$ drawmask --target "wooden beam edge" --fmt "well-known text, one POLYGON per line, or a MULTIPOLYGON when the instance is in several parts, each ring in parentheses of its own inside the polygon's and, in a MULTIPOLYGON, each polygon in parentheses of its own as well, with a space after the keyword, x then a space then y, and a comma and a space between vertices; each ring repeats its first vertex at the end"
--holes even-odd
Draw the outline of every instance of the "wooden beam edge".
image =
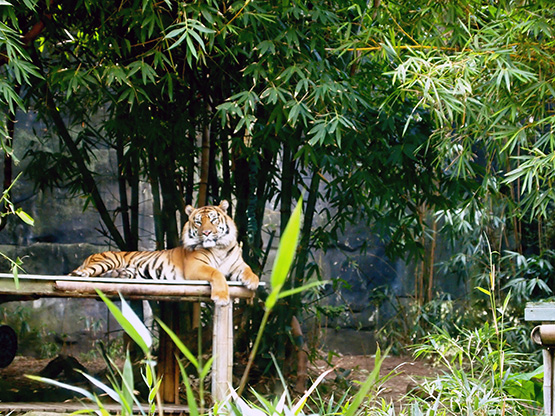
MULTIPOLYGON (((179 301, 183 300, 187 301, 210 300, 211 288, 209 282, 196 280, 175 281, 131 279, 97 278, 84 278, 72 276, 28 275, 19 276, 17 288, 12 274, 0 274, 0 301, 15 300, 26 298, 55 297, 98 298, 96 288, 109 296, 122 296, 134 299, 145 299, 179 301)), ((248 289, 239 282, 228 282, 230 298, 249 299, 254 297, 256 292, 248 289)))

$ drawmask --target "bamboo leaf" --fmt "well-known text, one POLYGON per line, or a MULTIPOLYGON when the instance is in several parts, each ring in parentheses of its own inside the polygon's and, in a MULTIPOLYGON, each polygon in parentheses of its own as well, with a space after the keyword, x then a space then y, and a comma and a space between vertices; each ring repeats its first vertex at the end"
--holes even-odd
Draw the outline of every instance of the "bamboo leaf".
POLYGON ((158 323, 166 333, 167 333, 178 348, 184 355, 196 368, 200 370, 199 368, 200 366, 198 361, 195 357, 179 338, 164 322, 159 319, 156 319, 158 323))
POLYGON ((133 371, 129 355, 129 351, 127 351, 126 357, 123 368, 122 377, 122 403, 130 416, 132 414, 134 395, 133 391, 134 389, 134 380, 133 371))
POLYGON ((357 393, 353 398, 344 415, 345 416, 354 416, 358 412, 361 405, 372 387, 375 386, 379 378, 380 370, 383 362, 388 353, 389 349, 382 355, 379 346, 375 355, 375 361, 374 368, 364 383, 360 387, 359 391, 357 393))
POLYGON ((143 350, 146 356, 148 352, 152 346, 153 341, 150 332, 139 317, 135 313, 121 295, 120 295, 122 311, 123 316, 133 327, 142 341, 143 341, 147 348, 147 350, 143 350))
POLYGON ((280 299, 305 291, 314 287, 322 286, 323 285, 327 283, 326 281, 315 281, 317 282, 312 282, 303 286, 288 290, 280 292, 278 296, 278 299, 280 299))
POLYGON ((143 351, 147 355, 149 354, 152 343, 152 338, 149 331, 121 296, 120 296, 122 303, 122 311, 98 289, 96 291, 99 296, 104 302, 114 317, 124 330, 143 351))
POLYGON ((187 404, 189 407, 189 415, 194 416, 199 416, 200 414, 198 409, 199 407, 196 399, 194 395, 190 381, 186 371, 183 365, 179 359, 178 363, 182 377, 182 379, 185 385, 186 389, 187 404))
POLYGON ((34 219, 28 214, 20 208, 18 208, 15 212, 18 217, 27 224, 33 226, 34 226, 34 219))
POLYGON ((488 296, 491 296, 491 292, 481 287, 476 287, 476 289, 477 289, 481 292, 488 296))
POLYGON ((272 309, 277 301, 278 295, 286 280, 296 252, 300 230, 302 207, 302 197, 298 202, 281 237, 280 242, 274 263, 270 280, 272 286, 272 290, 266 301, 266 308, 272 309))
POLYGON ((95 401, 95 398, 93 394, 82 388, 74 386, 48 378, 38 376, 30 375, 26 375, 27 378, 37 381, 42 382, 66 389, 80 394, 84 396, 92 401, 95 401))
POLYGON ((213 363, 214 357, 215 356, 211 356, 204 365, 201 372, 200 371, 199 378, 200 380, 204 380, 208 375, 208 374, 211 369, 213 363))
POLYGON ((93 377, 83 372, 80 372, 89 382, 101 390, 105 393, 113 400, 122 405, 121 398, 117 392, 113 389, 107 385, 93 377))

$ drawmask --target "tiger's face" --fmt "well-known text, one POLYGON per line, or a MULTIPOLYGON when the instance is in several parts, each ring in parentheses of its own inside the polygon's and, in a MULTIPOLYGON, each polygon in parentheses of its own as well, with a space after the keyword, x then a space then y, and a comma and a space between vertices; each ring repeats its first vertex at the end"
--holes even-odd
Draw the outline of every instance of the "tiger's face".
POLYGON ((236 228, 231 218, 225 213, 229 205, 224 199, 219 206, 207 206, 195 209, 191 206, 186 206, 186 213, 189 217, 188 221, 185 225, 183 231, 183 243, 185 247, 193 250, 201 248, 207 249, 214 248, 224 248, 236 242, 236 228))

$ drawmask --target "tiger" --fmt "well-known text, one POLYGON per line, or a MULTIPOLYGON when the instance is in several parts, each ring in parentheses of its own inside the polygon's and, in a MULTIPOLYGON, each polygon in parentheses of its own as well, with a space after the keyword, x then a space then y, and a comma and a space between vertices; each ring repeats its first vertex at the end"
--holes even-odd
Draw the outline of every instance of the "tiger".
POLYGON ((181 246, 171 249, 152 251, 107 251, 90 255, 78 268, 72 271, 69 275, 85 277, 113 277, 174 280, 208 280, 211 285, 211 299, 215 304, 226 305, 230 302, 228 285, 226 280, 239 281, 250 290, 256 290, 259 284, 259 278, 243 260, 241 248, 237 240, 237 228, 233 220, 226 212, 230 204, 223 199, 218 206, 212 205, 196 208, 189 205, 185 209, 188 219, 183 228, 181 242, 181 246))

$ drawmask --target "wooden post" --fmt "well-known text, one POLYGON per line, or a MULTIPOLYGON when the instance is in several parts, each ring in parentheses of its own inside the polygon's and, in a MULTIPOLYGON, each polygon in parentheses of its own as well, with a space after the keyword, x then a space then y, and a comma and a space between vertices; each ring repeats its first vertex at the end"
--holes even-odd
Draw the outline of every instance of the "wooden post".
POLYGON ((544 369, 544 383, 543 387, 544 407, 544 414, 547 416, 553 416, 553 397, 554 365, 554 348, 544 348, 542 351, 543 355, 544 369))
MULTIPOLYGON (((160 391, 163 403, 179 404, 179 377, 175 354, 175 347, 173 342, 169 336, 165 331, 160 330, 159 361, 159 375, 163 377, 160 391)), ((160 311, 161 319, 174 333, 179 334, 179 320, 177 315, 179 304, 175 302, 160 302, 160 311)))
POLYGON ((212 373, 212 395, 215 402, 221 402, 225 400, 229 394, 232 380, 233 358, 233 304, 231 301, 227 306, 215 305, 213 328, 213 353, 214 359, 212 373))

